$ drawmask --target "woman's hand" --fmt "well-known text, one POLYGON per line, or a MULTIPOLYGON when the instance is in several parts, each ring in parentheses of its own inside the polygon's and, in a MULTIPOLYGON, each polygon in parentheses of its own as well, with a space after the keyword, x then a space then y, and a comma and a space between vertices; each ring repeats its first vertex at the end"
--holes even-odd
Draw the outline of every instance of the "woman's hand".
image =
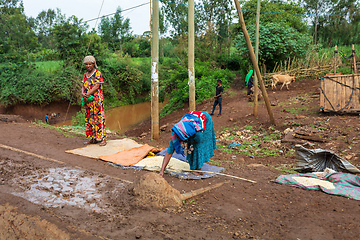
POLYGON ((173 155, 167 152, 166 153, 164 157, 161 169, 159 174, 160 174, 163 178, 164 174, 165 169, 169 162, 172 156, 173 155))

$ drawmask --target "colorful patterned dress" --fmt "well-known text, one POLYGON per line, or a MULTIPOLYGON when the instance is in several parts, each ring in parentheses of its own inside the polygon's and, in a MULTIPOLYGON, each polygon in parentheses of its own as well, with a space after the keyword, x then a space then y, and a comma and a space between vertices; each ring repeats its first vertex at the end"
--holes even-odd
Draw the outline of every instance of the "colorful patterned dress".
POLYGON ((98 89, 94 94, 94 100, 84 105, 85 111, 85 120, 86 134, 87 138, 94 139, 98 141, 102 141, 106 137, 105 124, 105 114, 103 100, 103 84, 104 82, 100 71, 96 70, 91 77, 87 77, 85 72, 83 82, 84 93, 88 92, 94 87, 96 83, 100 83, 100 87, 98 89))

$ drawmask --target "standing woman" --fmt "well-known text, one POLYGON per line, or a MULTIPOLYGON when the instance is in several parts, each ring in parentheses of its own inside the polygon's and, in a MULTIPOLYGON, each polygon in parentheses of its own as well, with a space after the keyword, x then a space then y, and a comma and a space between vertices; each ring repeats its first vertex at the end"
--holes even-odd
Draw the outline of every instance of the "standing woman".
POLYGON ((88 144, 94 144, 100 142, 100 146, 105 146, 106 142, 105 135, 106 137, 105 122, 105 116, 103 98, 103 84, 104 82, 100 71, 97 70, 96 59, 92 56, 86 56, 84 59, 84 63, 87 71, 84 75, 82 90, 82 96, 84 100, 85 104, 85 117, 86 137, 90 140, 85 143, 88 144), (93 97, 90 96, 93 95, 93 97))

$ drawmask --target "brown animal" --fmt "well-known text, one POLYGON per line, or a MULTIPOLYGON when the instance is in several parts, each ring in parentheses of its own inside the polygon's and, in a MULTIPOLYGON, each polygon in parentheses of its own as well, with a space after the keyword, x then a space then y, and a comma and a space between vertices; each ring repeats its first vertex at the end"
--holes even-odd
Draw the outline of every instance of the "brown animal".
POLYGON ((328 73, 324 76, 328 76, 339 75, 344 75, 340 72, 335 74, 333 73, 328 73))
POLYGON ((290 83, 295 81, 295 76, 283 75, 282 75, 277 74, 272 76, 272 90, 275 86, 276 89, 276 84, 279 83, 283 83, 280 89, 281 90, 285 84, 287 88, 287 90, 289 90, 288 86, 290 83))

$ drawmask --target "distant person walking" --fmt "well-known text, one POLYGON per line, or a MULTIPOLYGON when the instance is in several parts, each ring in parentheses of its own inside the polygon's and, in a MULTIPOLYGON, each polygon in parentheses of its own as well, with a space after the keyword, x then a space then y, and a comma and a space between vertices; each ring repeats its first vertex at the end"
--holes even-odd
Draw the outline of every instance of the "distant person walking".
POLYGON ((210 115, 214 115, 214 112, 217 105, 219 104, 219 114, 217 115, 218 117, 221 116, 222 106, 222 98, 223 88, 221 80, 217 80, 217 85, 215 94, 214 99, 215 99, 214 102, 212 111, 210 115))
POLYGON ((49 123, 49 117, 47 113, 45 116, 45 121, 48 125, 49 123))
POLYGON ((245 82, 247 86, 247 94, 248 96, 252 94, 253 92, 253 88, 252 90, 253 84, 253 70, 251 69, 247 74, 245 80, 245 82))
POLYGON ((84 74, 82 90, 82 95, 84 103, 85 113, 85 117, 86 137, 90 140, 85 143, 88 144, 94 144, 100 142, 100 146, 106 146, 105 115, 103 99, 103 84, 104 82, 100 71, 97 70, 97 66, 95 58, 92 56, 86 56, 84 59, 84 63, 87 70, 88 71, 84 74))

